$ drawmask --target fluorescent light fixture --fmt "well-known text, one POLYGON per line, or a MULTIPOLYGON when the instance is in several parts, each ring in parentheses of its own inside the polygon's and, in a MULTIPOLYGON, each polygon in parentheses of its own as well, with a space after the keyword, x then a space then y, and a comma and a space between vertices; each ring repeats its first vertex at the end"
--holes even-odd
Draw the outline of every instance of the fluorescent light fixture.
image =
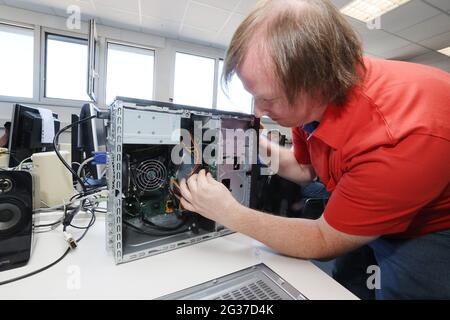
POLYGON ((344 14, 354 18, 361 21, 366 22, 370 21, 396 8, 405 3, 411 0, 354 0, 347 5, 342 8, 341 11, 344 14))
POLYGON ((438 52, 439 52, 445 55, 450 56, 450 45, 449 47, 438 50, 438 52))

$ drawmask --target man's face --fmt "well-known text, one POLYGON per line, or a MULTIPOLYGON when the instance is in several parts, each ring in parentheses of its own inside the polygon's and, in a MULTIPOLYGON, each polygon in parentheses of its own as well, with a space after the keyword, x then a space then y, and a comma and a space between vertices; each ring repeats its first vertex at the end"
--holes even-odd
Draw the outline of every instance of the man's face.
POLYGON ((247 53, 238 70, 237 74, 243 83, 246 90, 252 94, 254 98, 254 111, 256 117, 268 116, 280 125, 286 127, 296 127, 314 121, 320 120, 322 107, 317 106, 317 102, 303 94, 299 94, 292 107, 290 106, 284 93, 278 87, 273 73, 268 70, 267 65, 271 65, 271 63, 263 60, 268 58, 267 54, 261 50, 254 46, 249 48, 247 53))

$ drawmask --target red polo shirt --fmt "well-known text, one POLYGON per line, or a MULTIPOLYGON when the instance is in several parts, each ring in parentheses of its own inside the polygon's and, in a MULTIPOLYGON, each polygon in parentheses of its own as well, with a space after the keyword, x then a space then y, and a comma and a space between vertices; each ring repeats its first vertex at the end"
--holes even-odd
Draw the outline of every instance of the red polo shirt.
POLYGON ((313 165, 317 174, 332 193, 323 217, 333 228, 348 234, 368 236, 390 235, 396 237, 414 237, 441 230, 450 228, 450 74, 427 66, 403 62, 371 59, 364 59, 367 71, 363 85, 352 90, 347 103, 340 107, 329 105, 312 136, 301 128, 293 128, 294 155, 299 163, 313 165))

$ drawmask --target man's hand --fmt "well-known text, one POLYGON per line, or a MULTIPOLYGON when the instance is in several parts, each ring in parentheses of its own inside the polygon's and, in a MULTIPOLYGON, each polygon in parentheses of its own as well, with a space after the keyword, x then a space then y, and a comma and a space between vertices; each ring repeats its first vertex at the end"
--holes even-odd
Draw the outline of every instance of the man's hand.
POLYGON ((215 180, 209 172, 206 174, 205 170, 202 170, 197 174, 192 175, 187 181, 184 178, 180 183, 180 191, 182 196, 181 201, 182 206, 187 210, 198 213, 210 219, 225 225, 227 221, 240 205, 235 199, 227 188, 221 183, 215 180))

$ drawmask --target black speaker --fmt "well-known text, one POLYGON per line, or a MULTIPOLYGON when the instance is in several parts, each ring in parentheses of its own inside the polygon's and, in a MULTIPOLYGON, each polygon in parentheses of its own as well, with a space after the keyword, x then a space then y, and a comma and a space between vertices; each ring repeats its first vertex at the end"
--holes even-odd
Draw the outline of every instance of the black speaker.
POLYGON ((33 177, 29 172, 23 171, 0 171, 0 271, 18 267, 25 265, 29 260, 31 252, 33 221, 33 177))

